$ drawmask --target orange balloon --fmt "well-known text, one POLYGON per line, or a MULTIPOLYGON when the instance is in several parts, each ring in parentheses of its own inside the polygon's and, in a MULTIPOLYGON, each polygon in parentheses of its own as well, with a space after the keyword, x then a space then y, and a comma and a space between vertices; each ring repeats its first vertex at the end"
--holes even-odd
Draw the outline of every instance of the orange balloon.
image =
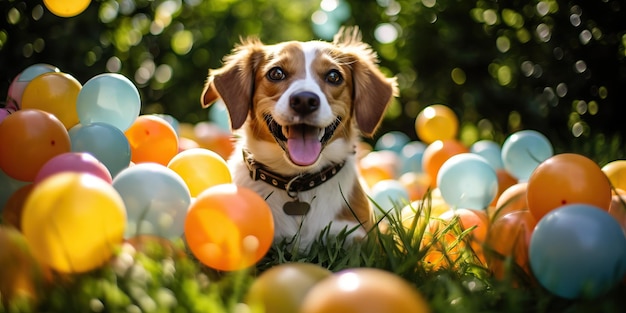
POLYGON ((491 204, 492 206, 496 204, 498 199, 503 192, 508 188, 518 183, 518 180, 507 171, 505 169, 501 168, 500 169, 496 169, 496 173, 498 180, 498 191, 491 204))
POLYGON ((469 149, 459 141, 455 140, 450 140, 440 141, 438 140, 428 145, 423 154, 422 161, 422 166, 424 170, 430 177, 431 187, 436 187, 437 181, 437 175, 440 168, 446 160, 455 155, 469 152, 469 149))
POLYGON ((76 107, 77 98, 82 86, 74 77, 66 73, 54 72, 49 73, 45 73, 34 78, 26 87, 22 96, 22 100, 21 105, 23 109, 39 109, 53 114, 62 122, 67 130, 79 123, 79 119, 76 107))
POLYGON ((542 162, 534 171, 529 178, 527 190, 527 200, 529 209, 538 221, 546 214, 552 210, 567 204, 579 203, 593 205, 608 212, 611 201, 611 189, 608 178, 596 163, 587 157, 577 154, 565 153, 556 155, 542 162))
POLYGON ((33 188, 33 184, 31 183, 21 187, 10 196, 6 203, 2 212, 2 220, 5 225, 10 225, 21 231, 21 219, 24 205, 33 188))
POLYGON ((271 210, 263 198, 250 189, 230 184, 221 184, 209 188, 202 192, 190 206, 185 222, 185 236, 188 247, 197 259, 204 264, 217 270, 230 271, 242 269, 251 266, 263 257, 267 252, 272 244, 274 233, 274 224, 271 210))
POLYGON ((428 144, 438 140, 445 140, 454 139, 458 133, 459 123, 458 118, 452 109, 444 105, 436 104, 424 108, 418 115, 415 121, 415 126, 416 132, 421 141, 428 144))
POLYGON ((626 233, 626 191, 620 189, 616 189, 617 192, 612 195, 612 199, 610 207, 608 211, 610 215, 614 217, 618 222, 626 233))
POLYGON ((428 175, 424 173, 407 172, 401 175, 398 180, 407 190, 409 194, 409 200, 412 201, 419 200, 423 198, 428 190, 430 185, 430 179, 428 175))
POLYGON ((527 182, 523 182, 514 185, 504 190, 498 199, 495 206, 495 210, 492 215, 491 220, 496 220, 499 216, 503 216, 509 213, 524 210, 528 210, 527 201, 527 182))
POLYGON ((143 115, 138 117, 132 125, 124 132, 129 142, 131 150, 131 162, 137 163, 154 162, 166 166, 171 159, 178 153, 178 138, 174 129, 168 122, 158 116, 148 115, 143 115))
POLYGON ((378 182, 384 180, 395 179, 399 164, 398 154, 385 149, 384 151, 372 151, 364 155, 358 162, 358 168, 362 178, 365 180, 366 184, 370 187, 374 186, 378 182))
POLYGON ((4 119, 0 125, 0 168, 9 176, 18 180, 32 182, 43 165, 51 158, 62 153, 70 152, 70 139, 67 131, 63 124, 52 114, 36 109, 23 109, 15 112, 4 119))
POLYGON ((228 159, 234 150, 235 145, 235 141, 232 133, 224 131, 214 124, 207 122, 200 122, 193 127, 193 137, 186 137, 192 139, 193 139, 203 148, 211 150, 219 154, 223 159, 228 159))
POLYGON ((531 274, 529 264, 528 249, 532 233, 536 224, 536 220, 532 214, 527 210, 512 212, 495 219, 490 228, 487 237, 485 245, 488 264, 495 277, 499 279, 506 277, 506 258, 512 257, 514 262, 523 269, 526 273, 531 274))
POLYGON ((447 229, 457 216, 461 232, 474 227, 476 227, 462 239, 467 239, 474 254, 482 264, 486 264, 486 259, 484 255, 483 246, 486 239, 489 226, 489 221, 486 212, 482 210, 464 209, 448 210, 443 213, 437 218, 432 220, 428 226, 428 236, 424 236, 425 244, 431 242, 438 233, 444 232, 442 237, 431 247, 431 251, 427 255, 424 260, 436 269, 453 265, 463 258, 467 256, 467 249, 466 242, 459 237, 460 233, 452 228, 447 229))

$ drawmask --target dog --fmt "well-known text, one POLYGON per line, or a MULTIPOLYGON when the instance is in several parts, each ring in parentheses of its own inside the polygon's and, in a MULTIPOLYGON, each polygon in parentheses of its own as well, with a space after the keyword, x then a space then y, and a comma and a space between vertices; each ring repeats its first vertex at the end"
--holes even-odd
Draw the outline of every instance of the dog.
POLYGON ((221 98, 227 109, 232 129, 239 134, 237 147, 229 159, 234 184, 252 189, 265 199, 272 211, 275 224, 275 240, 288 240, 304 251, 325 231, 332 237, 342 232, 348 233, 347 241, 364 238, 375 223, 371 204, 359 178, 355 150, 361 136, 372 136, 380 125, 385 111, 398 92, 396 79, 384 75, 378 67, 378 58, 371 46, 363 42, 360 31, 356 26, 340 29, 331 42, 321 41, 292 41, 268 45, 255 38, 243 39, 224 60, 222 68, 210 70, 201 98, 202 107, 207 107, 221 98))

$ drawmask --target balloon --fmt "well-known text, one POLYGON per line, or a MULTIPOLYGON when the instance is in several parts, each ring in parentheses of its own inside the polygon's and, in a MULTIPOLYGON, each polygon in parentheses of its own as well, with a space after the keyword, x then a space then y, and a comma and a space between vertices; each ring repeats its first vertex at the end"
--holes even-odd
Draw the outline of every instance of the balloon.
POLYGON ((451 157, 442 165, 438 173, 437 180, 437 184, 445 201, 452 206, 458 208, 465 208, 481 210, 486 208, 496 196, 498 189, 498 179, 495 171, 483 157, 469 153, 463 153, 451 157))
POLYGON ((397 154, 391 151, 385 150, 373 151, 368 153, 358 161, 358 169, 361 176, 369 187, 371 187, 379 181, 396 178, 397 172, 398 172, 399 158, 397 154))
POLYGON ((498 179, 498 191, 495 198, 493 200, 490 204, 490 206, 496 205, 496 203, 498 199, 502 192, 511 186, 512 186, 518 183, 518 180, 509 173, 505 169, 501 168, 496 170, 496 174, 498 179))
POLYGON ((400 154, 400 158, 401 166, 400 173, 404 174, 409 172, 422 173, 423 171, 422 164, 422 160, 424 152, 427 146, 423 143, 419 141, 413 141, 408 143, 401 149, 400 154))
POLYGON ((126 238, 142 234, 150 234, 157 235, 174 240, 181 237, 184 231, 184 222, 191 199, 189 191, 183 180, 173 171, 162 165, 154 163, 142 163, 122 170, 113 181, 113 186, 123 199, 127 212, 128 225, 125 232, 126 238))
POLYGON ((470 152, 463 144, 456 140, 447 140, 445 141, 436 141, 427 146, 423 154, 422 161, 422 167, 424 172, 428 174, 431 180, 431 187, 436 187, 438 172, 446 160, 455 155, 470 152))
POLYGON ((626 236, 616 220, 605 211, 592 205, 584 204, 569 204, 553 210, 540 219, 531 237, 529 251, 530 267, 540 284, 554 294, 567 299, 586 298, 595 298, 607 292, 617 284, 626 275, 626 236))
POLYGON ((610 207, 608 213, 615 218, 624 230, 626 233, 626 192, 618 188, 617 193, 612 195, 612 199, 610 207))
POLYGON ((131 161, 135 163, 152 162, 166 166, 171 159, 178 153, 178 138, 175 131, 170 124, 163 119, 156 116, 148 115, 143 115, 138 117, 135 121, 124 133, 127 138, 131 149, 131 161))
POLYGON ((27 304, 27 308, 34 311, 40 294, 39 293, 43 280, 43 270, 35 258, 25 238, 20 232, 13 228, 0 225, 0 261, 0 293, 2 297, 0 304, 1 307, 6 308, 14 307, 9 304, 20 303, 20 307, 25 309, 23 305, 27 304))
POLYGON ((430 185, 430 179, 428 175, 424 173, 407 172, 407 173, 402 174, 398 180, 406 189, 408 193, 410 201, 420 200, 425 196, 429 189, 430 185))
POLYGON ((523 130, 512 134, 507 138, 503 144, 501 157, 503 162, 504 168, 511 174, 519 180, 527 181, 535 168, 542 162, 553 155, 553 151, 552 146, 548 139, 542 134, 533 130, 523 130))
POLYGON ((78 124, 69 130, 69 135, 71 142, 73 152, 85 152, 89 153, 95 157, 107 167, 112 177, 114 177, 123 169, 129 166, 131 157, 130 146, 127 139, 122 131, 115 127, 109 124, 96 122, 88 125, 78 124))
POLYGON ((179 132, 180 124, 178 120, 172 116, 167 114, 152 114, 152 116, 158 117, 164 120, 173 128, 177 135, 178 137, 179 132))
POLYGON ((179 153, 171 159, 167 167, 174 171, 183 179, 190 191, 192 197, 195 197, 208 188, 220 184, 232 183, 232 177, 226 162, 223 158, 213 151, 201 148, 193 148, 179 153))
POLYGON ((123 200, 110 184, 90 174, 68 172, 50 176, 35 187, 25 203, 22 219, 22 230, 33 252, 39 261, 62 273, 81 273, 97 268, 109 260, 123 239, 124 229, 126 225, 126 214, 123 200))
POLYGON ((409 143, 410 139, 405 133, 398 131, 391 131, 382 135, 376 142, 374 148, 376 150, 389 150, 394 152, 400 154, 405 145, 409 143))
POLYGON ((501 216, 514 212, 519 211, 528 210, 527 199, 527 182, 523 182, 511 186, 504 190, 498 198, 495 207, 496 211, 493 213, 492 220, 494 220, 501 216))
POLYGON ((626 190, 626 160, 616 160, 611 162, 610 162, 605 165, 601 169, 605 174, 608 178, 610 182, 613 187, 619 189, 626 190))
POLYGON ((102 163, 91 154, 83 152, 68 152, 66 153, 60 154, 52 158, 44 164, 35 177, 34 182, 36 184, 48 177, 54 174, 67 171, 76 172, 88 173, 98 177, 109 183, 112 183, 112 178, 110 173, 104 164, 102 163))
POLYGON ((66 130, 79 123, 79 119, 76 109, 76 102, 81 85, 74 77, 65 73, 51 72, 42 74, 34 78, 26 87, 23 93, 21 105, 22 109, 39 109, 50 113, 54 115, 62 122, 66 130))
POLYGON ((96 76, 88 80, 83 86, 78 95, 77 102, 77 112, 81 123, 85 125, 96 122, 102 122, 110 124, 123 131, 132 125, 139 115, 141 104, 139 92, 133 83, 123 75, 114 73, 104 73, 96 76))
POLYGON ((230 271, 242 269, 251 266, 265 255, 272 244, 274 233, 274 223, 271 210, 265 201, 252 190, 232 184, 221 184, 209 188, 197 196, 196 200, 190 206, 185 222, 184 230, 187 244, 194 256, 202 263, 217 270, 230 271))
POLYGON ((550 211, 566 204, 582 203, 596 206, 608 211, 611 201, 611 188, 608 179, 595 162, 582 155, 570 153, 554 155, 540 164, 530 177, 527 188, 527 203, 529 209, 538 221, 550 211))
POLYGON ((0 168, 8 175, 17 180, 32 182, 40 168, 50 159, 56 155, 70 151, 70 140, 67 131, 61 122, 52 114, 37 109, 24 109, 16 112, 7 117, 0 125, 0 168))
POLYGON ((374 212, 379 218, 390 212, 394 208, 399 211, 409 202, 409 194, 405 187, 397 180, 382 180, 373 185, 370 193, 373 203, 374 212))
POLYGON ((220 129, 219 127, 212 123, 206 122, 201 122, 193 126, 193 130, 194 136, 189 138, 194 139, 200 146, 202 148, 208 149, 217 153, 224 159, 228 159, 234 150, 234 141, 231 132, 227 132, 220 129))
POLYGON ((441 267, 446 267, 453 266, 458 262, 468 257, 467 253, 466 242, 459 240, 462 231, 474 228, 466 237, 474 254, 469 256, 475 255, 482 264, 486 264, 486 261, 483 249, 483 245, 486 239, 489 226, 489 220, 485 210, 461 209, 453 209, 442 213, 436 219, 432 219, 429 223, 426 234, 422 240, 425 245, 433 243, 434 244, 431 248, 431 254, 426 256, 424 261, 429 262, 433 269, 437 269, 441 267), (454 223, 457 218, 460 229, 447 228, 454 223), (440 237, 434 242, 435 237, 440 237))
POLYGON ((496 170, 501 169, 504 167, 502 160, 501 153, 501 149, 500 145, 493 141, 489 140, 482 140, 478 141, 471 145, 469 149, 471 153, 474 153, 481 156, 485 158, 490 165, 496 170))
POLYGON ((14 112, 15 112, 16 109, 10 108, 0 108, 0 123, 7 117, 14 112))
POLYGON ((245 302, 251 307, 253 312, 258 308, 261 312, 284 313, 289 313, 298 312, 303 300, 310 289, 324 279, 332 275, 331 271, 318 265, 309 263, 285 263, 273 267, 264 272, 255 279, 250 286, 246 295, 245 302))
POLYGON ((231 132, 230 118, 225 104, 222 99, 218 99, 217 101, 210 106, 208 113, 208 118, 211 123, 219 128, 222 132, 229 133, 231 132))
POLYGON ((325 313, 329 312, 358 313, 403 312, 410 313, 430 313, 429 305, 416 288, 397 275, 380 269, 372 268, 354 268, 341 271, 319 282, 311 288, 305 297, 299 312, 304 313, 325 313))
POLYGON ((433 143, 438 140, 447 140, 456 138, 458 132, 459 124, 458 118, 452 109, 444 105, 436 104, 424 108, 418 115, 415 122, 415 127, 418 137, 427 144, 433 143))
POLYGON ((23 208, 27 198, 31 193, 34 186, 32 183, 23 186, 13 193, 4 206, 2 213, 2 223, 6 225, 10 225, 21 231, 21 221, 23 212, 23 208))
POLYGON ((40 75, 45 73, 54 72, 61 72, 57 67, 47 64, 40 64, 35 64, 28 67, 15 77, 10 85, 8 90, 7 107, 8 107, 14 110, 17 110, 21 108, 22 97, 24 90, 31 80, 40 75))
POLYGON ((9 176, 3 171, 0 168, 0 208, 5 207, 5 204, 12 195, 12 194, 23 186, 30 183, 18 180, 17 180, 9 176))
POLYGON ((536 225, 536 219, 528 210, 512 211, 508 214, 500 215, 491 223, 485 243, 487 261, 489 268, 497 279, 504 279, 507 275, 506 258, 512 258, 515 264, 525 271, 527 274, 531 274, 529 263, 528 250, 531 236, 536 225))
POLYGON ((60 17, 72 17, 77 15, 83 12, 90 4, 91 0, 44 0, 45 6, 54 14, 60 17))

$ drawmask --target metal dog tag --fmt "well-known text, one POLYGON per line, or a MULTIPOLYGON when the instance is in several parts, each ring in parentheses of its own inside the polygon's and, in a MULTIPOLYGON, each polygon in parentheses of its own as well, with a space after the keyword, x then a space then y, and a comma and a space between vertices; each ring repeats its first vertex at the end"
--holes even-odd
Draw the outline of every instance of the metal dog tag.
POLYGON ((296 200, 287 202, 283 205, 283 211, 288 215, 298 215, 302 216, 307 214, 310 208, 310 204, 306 202, 302 202, 297 199, 296 200))

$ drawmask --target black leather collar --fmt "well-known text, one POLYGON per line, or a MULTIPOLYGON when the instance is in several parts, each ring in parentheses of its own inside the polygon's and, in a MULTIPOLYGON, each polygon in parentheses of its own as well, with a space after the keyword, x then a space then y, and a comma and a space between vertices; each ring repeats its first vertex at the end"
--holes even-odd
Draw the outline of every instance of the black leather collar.
POLYGON ((306 191, 314 188, 324 183, 337 174, 345 164, 345 161, 340 163, 331 165, 316 173, 305 173, 290 177, 286 177, 267 169, 263 164, 256 162, 248 151, 243 148, 243 158, 250 172, 251 178, 255 180, 260 180, 277 188, 287 191, 288 193, 306 191))

